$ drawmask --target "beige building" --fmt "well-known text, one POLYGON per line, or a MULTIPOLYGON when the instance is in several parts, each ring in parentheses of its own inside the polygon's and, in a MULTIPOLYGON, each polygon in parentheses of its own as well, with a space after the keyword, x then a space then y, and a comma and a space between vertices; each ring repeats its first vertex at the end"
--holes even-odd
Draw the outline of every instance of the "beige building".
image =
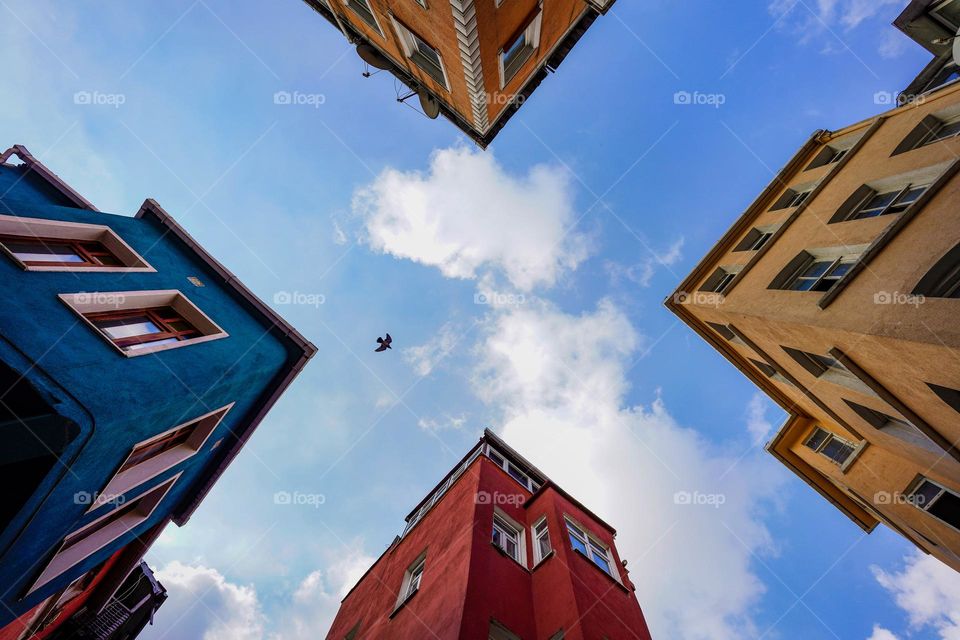
POLYGON ((388 70, 410 89, 409 99, 419 102, 425 113, 434 117, 441 113, 481 146, 485 148, 549 73, 556 69, 597 17, 606 12, 615 0, 305 0, 314 10, 338 28, 372 67, 388 70))
POLYGON ((868 533, 883 522, 924 550, 960 571, 960 191, 960 87, 950 50, 960 17, 960 0, 912 2, 895 24, 937 56, 891 111, 836 131, 816 131, 667 301, 666 305, 790 413, 787 421, 767 445, 769 451, 868 533))

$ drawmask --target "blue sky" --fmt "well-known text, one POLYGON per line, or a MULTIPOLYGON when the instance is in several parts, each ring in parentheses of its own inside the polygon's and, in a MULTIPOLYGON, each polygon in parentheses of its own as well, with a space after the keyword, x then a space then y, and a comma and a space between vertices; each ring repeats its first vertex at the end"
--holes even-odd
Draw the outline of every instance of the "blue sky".
POLYGON ((656 638, 830 638, 855 639, 956 638, 960 632, 960 585, 955 574, 882 527, 868 537, 761 450, 760 442, 785 417, 728 364, 661 307, 664 298, 815 129, 839 128, 885 109, 876 101, 903 88, 928 59, 923 51, 889 26, 903 1, 822 0, 722 3, 699 0, 622 1, 588 33, 557 73, 546 80, 486 153, 479 153, 447 121, 430 121, 394 100, 398 88, 386 73, 364 80, 361 63, 341 35, 298 0, 125 2, 0 0, 0 43, 5 63, 0 128, 3 145, 22 143, 101 209, 131 216, 147 196, 155 198, 238 276, 317 344, 320 351, 185 529, 170 528, 148 556, 172 594, 146 639, 296 639, 322 636, 343 593, 401 529, 405 515, 489 425, 620 530, 618 543, 656 638), (678 490, 724 496, 721 506, 675 504, 678 490), (373 339, 387 330, 395 337, 394 352, 373 354, 373 339), (277 91, 300 92, 314 104, 275 105, 277 91), (710 104, 675 104, 678 91, 710 95, 710 104), (299 504, 277 504, 277 492, 300 495, 299 504))

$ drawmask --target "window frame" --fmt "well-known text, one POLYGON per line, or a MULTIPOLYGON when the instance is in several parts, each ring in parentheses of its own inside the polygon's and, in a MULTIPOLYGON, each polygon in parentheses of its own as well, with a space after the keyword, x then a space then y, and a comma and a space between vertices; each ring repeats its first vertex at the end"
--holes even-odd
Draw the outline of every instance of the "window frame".
POLYGON ((567 532, 567 541, 574 553, 580 554, 592 564, 616 581, 622 584, 621 578, 617 570, 612 548, 589 532, 590 531, 570 516, 565 514, 564 519, 567 532), (602 555, 607 566, 606 570, 592 557, 598 549, 602 552, 595 555, 602 555), (574 538, 583 544, 587 551, 581 551, 573 542, 574 538))
POLYGON ((377 18, 376 13, 370 5, 369 0, 344 0, 344 4, 356 15, 357 15, 366 26, 373 29, 382 37, 384 37, 384 32, 377 18), (368 12, 372 20, 372 24, 367 18, 363 11, 368 12))
POLYGON ((534 566, 538 565, 544 560, 553 555, 553 548, 550 536, 549 523, 545 514, 535 522, 531 527, 531 537, 533 553, 533 562, 534 566), (541 547, 541 541, 546 539, 546 552, 541 547))
POLYGON ((412 63, 446 91, 450 91, 450 84, 442 54, 438 49, 424 38, 401 22, 391 13, 389 17, 393 26, 406 59, 412 63), (421 44, 429 49, 435 54, 439 67, 439 77, 433 74, 435 70, 424 65, 433 65, 432 60, 421 52, 421 44), (420 59, 425 59, 427 63, 421 63, 420 59))
POLYGON ((153 487, 146 489, 138 495, 92 521, 70 532, 62 539, 55 552, 47 562, 31 586, 28 593, 34 592, 120 538, 141 527, 148 521, 181 476, 182 472, 153 487))
POLYGON ((901 215, 923 196, 930 187, 931 183, 914 184, 916 183, 908 183, 898 189, 880 192, 872 188, 849 213, 837 222, 862 220, 889 215, 901 215), (879 197, 887 196, 893 194, 893 197, 884 205, 868 209, 864 208, 879 197), (916 191, 916 195, 901 208, 904 203, 904 198, 916 191), (863 215, 867 212, 876 212, 869 215, 863 215))
POLYGON ((495 508, 492 518, 491 535, 491 544, 504 554, 522 566, 527 567, 526 550, 526 545, 524 527, 519 524, 499 508, 495 508), (499 532, 502 536, 512 537, 516 550, 516 554, 511 554, 505 545, 496 543, 496 535, 499 532))
POLYGON ((500 85, 500 89, 504 89, 507 85, 517 77, 521 69, 534 57, 540 46, 543 14, 543 6, 542 2, 537 5, 536 13, 517 34, 500 47, 497 54, 500 85), (507 61, 507 55, 521 41, 523 42, 514 59, 507 61), (513 62, 515 58, 519 62, 513 62))
POLYGON ((182 423, 161 433, 136 443, 131 449, 115 473, 92 502, 88 512, 94 510, 167 471, 189 460, 201 451, 236 403, 232 402, 224 406, 182 423), (166 437, 190 426, 194 426, 185 442, 157 452, 131 464, 138 449, 143 449, 162 441, 166 437))
POLYGON ((48 272, 66 272, 128 273, 139 272, 144 273, 157 271, 147 261, 128 244, 110 226, 4 215, 0 215, 0 253, 4 254, 25 271, 48 272), (32 264, 19 258, 6 244, 5 237, 16 238, 43 243, 70 244, 98 243, 121 264, 117 265, 93 264, 89 262, 49 263, 32 264))
POLYGON ((59 299, 78 315, 87 326, 112 346, 119 353, 127 357, 135 357, 202 343, 228 337, 228 333, 211 319, 178 290, 158 290, 152 291, 100 292, 64 294, 59 294, 59 299), (170 307, 200 333, 196 337, 132 349, 122 347, 87 316, 94 315, 96 320, 101 318, 98 314, 106 312, 141 312, 158 307, 170 307))
POLYGON ((425 570, 427 551, 425 550, 408 566, 403 578, 393 614, 401 608, 413 597, 418 593, 422 585, 422 581, 425 570))
POLYGON ((954 299, 960 298, 960 243, 957 243, 936 261, 924 274, 912 291, 913 295, 917 295, 931 298, 954 299))
POLYGON ((844 472, 848 469, 858 457, 864 446, 864 442, 856 444, 837 435, 831 431, 819 425, 815 425, 810 432, 801 442, 802 445, 825 459, 838 466, 844 472), (833 442, 839 442, 841 447, 849 448, 849 452, 843 460, 839 461, 823 451, 833 442), (810 442, 819 434, 824 434, 824 438, 815 446, 811 446, 810 442))
POLYGON ((920 474, 908 487, 907 491, 908 497, 908 502, 918 509, 935 518, 939 522, 947 526, 956 531, 960 531, 960 521, 956 524, 952 524, 929 510, 946 494, 950 494, 960 501, 960 494, 938 482, 920 474), (918 504, 918 502, 914 497, 925 482, 939 489, 935 497, 924 504, 918 504))

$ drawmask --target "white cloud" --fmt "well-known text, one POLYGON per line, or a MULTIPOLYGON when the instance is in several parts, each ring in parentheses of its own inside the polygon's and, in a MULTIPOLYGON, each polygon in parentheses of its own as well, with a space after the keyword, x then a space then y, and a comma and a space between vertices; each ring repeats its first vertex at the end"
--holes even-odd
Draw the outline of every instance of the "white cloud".
POLYGON ((875 566, 871 568, 877 580, 893 597, 896 603, 907 615, 913 630, 935 630, 943 640, 960 640, 960 574, 932 556, 914 552, 905 558, 905 565, 902 571, 889 573, 875 566))
POLYGON ((766 396, 761 393, 757 392, 752 397, 747 406, 747 429, 751 436, 754 445, 760 445, 765 443, 773 430, 773 426, 766 416, 766 411, 770 403, 766 396))
POLYGON ((452 323, 448 322, 441 327, 434 336, 424 344, 407 348, 403 350, 402 354, 404 358, 413 368, 416 373, 421 376, 428 376, 436 366, 456 348, 461 339, 463 330, 452 323))
POLYGON ((628 266, 612 261, 605 262, 604 267, 613 285, 618 285, 623 279, 643 287, 649 287, 658 267, 664 267, 668 268, 683 258, 681 252, 685 239, 681 237, 663 252, 651 251, 651 255, 639 262, 628 266))
POLYGON ((817 0, 816 2, 796 0, 772 0, 768 5, 769 12, 777 18, 780 25, 796 33, 801 43, 806 43, 818 36, 825 35, 830 39, 824 46, 824 53, 832 53, 846 50, 846 44, 837 41, 843 34, 856 28, 864 22, 886 12, 888 7, 899 7, 903 5, 903 0, 817 0))
POLYGON ((174 560, 155 573, 168 592, 168 599, 156 614, 155 626, 148 626, 142 637, 146 640, 166 638, 188 638, 200 640, 261 640, 264 635, 264 618, 256 592, 252 586, 244 586, 231 583, 215 569, 199 565, 187 565, 174 560))
POLYGON ((898 638, 890 631, 879 626, 880 625, 875 625, 871 636, 866 640, 898 640, 898 638))
POLYGON ((576 219, 569 173, 560 168, 543 165, 533 167, 526 176, 513 176, 497 163, 492 153, 457 147, 433 152, 428 173, 404 172, 388 167, 369 185, 355 193, 354 210, 364 221, 369 245, 375 250, 436 267, 447 277, 469 279, 494 271, 504 274, 515 287, 527 291, 538 286, 553 286, 564 273, 576 268, 588 255, 586 237, 570 229, 576 219))
POLYGON ((441 419, 433 419, 435 418, 426 419, 422 418, 418 420, 418 427, 429 432, 436 432, 446 430, 461 430, 466 426, 467 418, 465 414, 457 416, 445 416, 441 419))
POLYGON ((653 637, 680 637, 690 640, 732 640, 754 635, 750 612, 764 591, 764 585, 751 568, 752 555, 773 552, 771 536, 757 515, 758 506, 779 490, 771 463, 749 454, 741 462, 717 452, 697 433, 678 424, 658 398, 649 407, 625 405, 627 365, 645 342, 622 312, 607 300, 590 313, 570 316, 545 303, 527 305, 493 315, 480 348, 481 362, 474 382, 478 395, 504 412, 501 434, 550 476, 619 529, 618 546, 630 567, 653 637), (720 507, 679 503, 677 496, 709 495, 724 502, 720 507))
POLYGON ((878 54, 885 59, 893 59, 898 57, 903 54, 911 43, 910 40, 897 30, 892 28, 883 32, 878 49, 878 54))

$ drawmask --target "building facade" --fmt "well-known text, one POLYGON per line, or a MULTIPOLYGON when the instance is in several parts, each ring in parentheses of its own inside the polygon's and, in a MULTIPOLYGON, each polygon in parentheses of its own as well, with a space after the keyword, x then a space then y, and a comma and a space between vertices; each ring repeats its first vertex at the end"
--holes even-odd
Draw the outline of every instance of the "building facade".
MULTIPOLYGON (((926 84, 916 80, 899 107, 837 131, 817 131, 687 277, 665 304, 784 408, 790 416, 766 449, 867 532, 882 522, 955 569, 960 570, 960 262, 960 85, 954 76, 940 74, 940 83, 926 84)), ((931 10, 960 16, 960 1, 913 2, 897 23, 906 33, 930 33, 910 24, 932 22, 931 10)))
POLYGON ((430 637, 440 640, 649 640, 650 636, 625 566, 615 549, 615 530, 555 484, 489 430, 478 443, 409 514, 405 529, 348 593, 327 636, 328 640, 364 640, 430 637))
POLYGON ((0 309, 0 418, 4 433, 0 456, 0 474, 4 487, 0 520, 0 639, 47 638, 75 614, 94 618, 106 611, 122 584, 139 566, 145 551, 170 521, 183 525, 277 400, 315 351, 315 347, 250 292, 190 237, 155 201, 147 200, 134 218, 100 212, 19 145, 0 155, 0 288, 9 302, 0 309))
POLYGON ((606 12, 615 0, 410 0, 395 3, 389 0, 304 0, 346 36, 366 62, 390 72, 419 97, 424 111, 433 117, 441 113, 483 148, 487 146, 551 70, 555 70, 597 17, 606 12))

